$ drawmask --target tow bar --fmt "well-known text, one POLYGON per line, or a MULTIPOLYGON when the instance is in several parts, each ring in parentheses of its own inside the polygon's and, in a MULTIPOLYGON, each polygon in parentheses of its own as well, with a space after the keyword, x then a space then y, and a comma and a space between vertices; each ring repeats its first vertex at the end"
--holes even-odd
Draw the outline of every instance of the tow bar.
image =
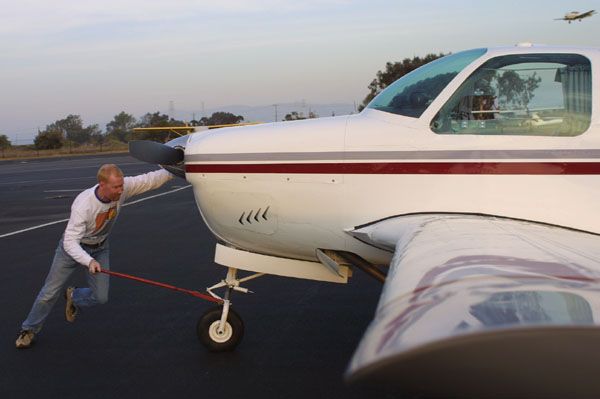
POLYGON ((123 273, 111 271, 105 269, 101 269, 100 272, 106 274, 117 277, 137 281, 146 284, 160 287, 188 294, 195 297, 219 304, 223 304, 223 300, 211 296, 194 290, 190 290, 159 282, 123 273))

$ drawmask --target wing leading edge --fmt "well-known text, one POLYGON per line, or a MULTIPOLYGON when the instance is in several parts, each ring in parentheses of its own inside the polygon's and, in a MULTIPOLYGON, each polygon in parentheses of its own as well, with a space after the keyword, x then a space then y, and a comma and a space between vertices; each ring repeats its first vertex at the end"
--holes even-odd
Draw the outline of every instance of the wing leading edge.
POLYGON ((503 396, 510 395, 544 395, 551 397, 597 396, 600 392, 600 381, 597 377, 600 366, 600 243, 600 236, 550 226, 499 218, 464 215, 414 215, 389 219, 352 232, 363 241, 385 248, 395 247, 395 253, 375 317, 355 353, 347 372, 348 381, 373 383, 408 391, 447 395, 503 396))

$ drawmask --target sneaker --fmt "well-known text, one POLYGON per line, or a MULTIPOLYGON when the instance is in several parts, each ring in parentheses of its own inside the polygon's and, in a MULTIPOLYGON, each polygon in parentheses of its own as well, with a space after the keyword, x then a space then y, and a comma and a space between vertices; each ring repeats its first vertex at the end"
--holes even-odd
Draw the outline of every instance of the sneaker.
POLYGON ((65 292, 66 305, 65 308, 65 316, 67 321, 70 322, 74 322, 78 312, 78 308, 74 305, 72 297, 75 289, 75 287, 68 287, 65 292))
POLYGON ((16 348, 19 349, 23 349, 30 348, 33 344, 35 335, 33 331, 25 330, 24 330, 20 332, 18 337, 16 341, 16 348))

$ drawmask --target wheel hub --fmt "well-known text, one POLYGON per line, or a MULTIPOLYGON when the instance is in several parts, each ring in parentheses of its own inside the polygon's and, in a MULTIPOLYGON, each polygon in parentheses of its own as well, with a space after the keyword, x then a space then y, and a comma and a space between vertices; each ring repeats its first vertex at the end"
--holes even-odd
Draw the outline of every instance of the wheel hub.
POLYGON ((209 328, 209 336, 214 342, 221 343, 227 342, 231 338, 233 334, 233 330, 229 322, 226 322, 224 328, 222 332, 219 331, 219 327, 220 321, 218 320, 212 323, 209 328))

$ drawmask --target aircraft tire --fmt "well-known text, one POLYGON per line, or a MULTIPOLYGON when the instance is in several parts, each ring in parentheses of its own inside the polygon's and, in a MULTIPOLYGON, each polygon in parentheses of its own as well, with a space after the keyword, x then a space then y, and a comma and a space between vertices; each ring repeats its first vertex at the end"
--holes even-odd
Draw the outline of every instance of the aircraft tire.
POLYGON ((218 306, 210 309, 202 315, 197 324, 197 334, 200 341, 207 349, 213 352, 219 352, 232 351, 238 345, 242 338, 244 333, 244 325, 242 319, 233 309, 229 308, 228 317, 223 334, 218 334, 218 327, 222 312, 222 306, 218 306))

